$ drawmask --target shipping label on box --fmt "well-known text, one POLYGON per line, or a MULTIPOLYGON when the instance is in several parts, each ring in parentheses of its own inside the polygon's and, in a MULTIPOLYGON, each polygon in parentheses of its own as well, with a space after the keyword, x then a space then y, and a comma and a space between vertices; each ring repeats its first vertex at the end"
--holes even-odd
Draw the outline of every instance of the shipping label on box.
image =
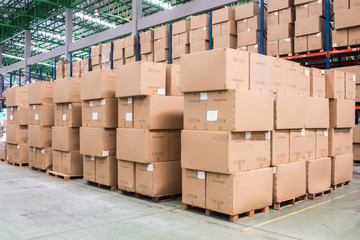
POLYGON ((290 162, 291 162, 314 159, 315 157, 315 130, 306 129, 302 129, 300 130, 290 130, 290 162))

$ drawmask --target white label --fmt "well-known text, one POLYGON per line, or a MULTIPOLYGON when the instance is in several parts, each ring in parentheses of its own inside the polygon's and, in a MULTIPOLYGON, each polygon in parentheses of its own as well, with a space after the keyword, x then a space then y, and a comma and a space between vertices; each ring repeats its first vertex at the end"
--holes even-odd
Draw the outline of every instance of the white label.
POLYGON ((165 88, 161 88, 157 90, 158 95, 165 95, 165 88))
POLYGON ((197 175, 198 179, 205 179, 205 172, 203 171, 198 171, 198 177, 197 175))
POLYGON ((21 148, 20 147, 20 145, 17 145, 17 149, 21 148))
POLYGON ((353 133, 353 128, 350 128, 350 133, 353 133))
POLYGON ((105 157, 109 156, 109 151, 103 151, 102 154, 102 156, 107 156, 105 157))
POLYGON ((20 106, 19 107, 18 105, 17 110, 20 111, 20 106))
POLYGON ((250 28, 248 28, 247 30, 249 33, 250 29, 250 28))
POLYGON ((301 129, 301 135, 305 135, 305 129, 301 129))
POLYGON ((258 44, 257 44, 253 46, 255 47, 253 48, 258 48, 258 44))
POLYGON ((41 153, 45 153, 45 150, 43 149, 42 148, 41 153))
POLYGON ((35 105, 31 106, 33 107, 33 110, 35 110, 35 105))
POLYGON ((36 148, 34 146, 33 149, 34 153, 36 150, 36 148))
POLYGON ((308 4, 302 5, 304 6, 304 8, 308 7, 308 4))
POLYGON ((337 47, 338 44, 337 43, 333 43, 333 47, 337 47))
POLYGON ((273 174, 277 173, 276 172, 276 167, 273 167, 273 174))
POLYGON ((318 3, 322 3, 322 0, 318 0, 318 3))
POLYGON ((72 109, 72 104, 68 104, 68 109, 72 109))
POLYGON ((270 140, 270 132, 266 132, 265 135, 265 140, 270 140))
POLYGON ((305 70, 305 75, 308 76, 309 76, 310 71, 306 69, 305 70))
POLYGON ((277 16, 278 16, 278 12, 275 12, 274 15, 277 16))
POLYGON ((95 161, 93 160, 95 160, 95 156, 91 156, 91 160, 95 161))
POLYGON ((98 119, 98 115, 97 112, 93 112, 92 114, 92 118, 93 120, 97 120, 98 119))
POLYGON ((93 105, 93 101, 90 101, 89 104, 91 108, 93 105))
POLYGON ((126 121, 132 121, 132 113, 126 113, 126 121))
POLYGON ((284 40, 286 41, 287 42, 288 42, 292 39, 288 38, 284 40))
POLYGON ((201 92, 200 95, 200 100, 207 100, 207 92, 201 92))
POLYGON ((13 120, 13 115, 10 115, 10 120, 13 120))
POLYGON ((328 137, 326 136, 328 136, 328 131, 326 129, 324 132, 324 136, 328 137))
POLYGON ((212 111, 207 111, 207 121, 217 121, 218 115, 218 111, 216 110, 210 110, 212 111))
POLYGON ((325 75, 325 70, 321 70, 321 74, 324 75, 325 75))
POLYGON ((106 100, 105 99, 101 99, 101 105, 105 105, 106 104, 106 100))
POLYGON ((132 97, 129 97, 128 100, 128 104, 132 104, 132 97))
POLYGON ((153 164, 149 164, 147 167, 147 171, 153 171, 153 164))
POLYGON ((244 46, 243 45, 242 50, 246 50, 246 46, 244 46))
POLYGON ((317 33, 317 37, 321 36, 321 33, 317 33))
POLYGON ((62 119, 62 121, 66 121, 67 117, 67 114, 63 114, 62 119))
POLYGON ((245 139, 251 139, 251 132, 246 132, 245 135, 245 139))
POLYGON ((273 96, 273 100, 276 101, 276 93, 274 93, 273 96))
POLYGON ((13 107, 11 107, 11 111, 13 111, 13 107))
POLYGON ((35 114, 35 120, 38 120, 39 118, 38 114, 35 114))
POLYGON ((244 19, 245 24, 247 21, 247 19, 244 19))
POLYGON ((356 82, 356 76, 353 76, 353 81, 356 82))
POLYGON ((7 160, 9 160, 9 157, 7 155, 7 160))

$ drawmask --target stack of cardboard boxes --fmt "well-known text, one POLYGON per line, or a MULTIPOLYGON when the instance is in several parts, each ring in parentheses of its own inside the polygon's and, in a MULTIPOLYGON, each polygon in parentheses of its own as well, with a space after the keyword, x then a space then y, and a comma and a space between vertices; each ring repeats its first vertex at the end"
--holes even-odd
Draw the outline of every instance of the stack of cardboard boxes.
MULTIPOLYGON (((1 122, 0 120, 0 160, 5 161, 6 161, 7 157, 7 152, 6 135, 6 120, 2 120, 1 122)), ((4 92, 5 94, 7 93, 5 92, 4 92)))
POLYGON ((111 190, 116 189, 117 181, 117 163, 115 157, 116 143, 117 109, 117 100, 115 97, 115 70, 101 69, 102 70, 93 71, 83 74, 81 78, 80 97, 82 101, 82 126, 80 129, 80 152, 83 156, 83 176, 86 181, 110 187, 111 190))
POLYGON ((103 44, 101 47, 101 61, 102 69, 110 69, 111 55, 111 43, 106 43, 108 44, 103 44))
POLYGON ((114 41, 113 42, 113 69, 115 69, 119 66, 124 64, 124 39, 119 39, 114 41))
POLYGON ((293 5, 293 0, 280 1, 276 0, 268 0, 267 35, 267 55, 273 56, 293 54, 294 50, 294 17, 295 13, 293 5))
POLYGON ((326 23, 325 19, 326 11, 326 0, 294 0, 295 8, 295 38, 294 49, 295 53, 309 52, 312 51, 325 50, 326 34, 326 23))
POLYGON ((102 51, 102 47, 103 46, 99 45, 91 48, 91 69, 92 71, 96 70, 101 69, 102 65, 101 58, 102 51))
POLYGON ((53 92, 53 82, 35 82, 28 85, 29 121, 29 131, 28 135, 29 153, 29 166, 32 168, 44 170, 50 170, 52 165, 52 127, 54 124, 54 115, 53 92))
POLYGON ((52 128, 52 143, 53 157, 52 155, 53 163, 52 170, 57 173, 60 173, 71 176, 83 176, 83 162, 82 157, 79 151, 80 147, 80 140, 79 127, 81 127, 81 113, 80 90, 80 79, 73 77, 71 78, 65 78, 56 80, 54 84, 54 94, 53 101, 55 105, 54 116, 54 125, 52 128))
POLYGON ((6 93, 7 105, 7 133, 6 137, 7 147, 7 155, 6 160, 11 163, 19 164, 20 166, 28 163, 28 105, 27 101, 28 95, 28 87, 24 86, 25 87, 16 87, 8 88, 6 93))
POLYGON ((69 64, 69 62, 67 61, 58 61, 60 62, 56 62, 56 78, 60 79, 65 77, 65 65, 69 64))
POLYGON ((72 62, 72 77, 79 78, 80 78, 81 74, 81 61, 74 61, 76 62, 72 62))
POLYGON ((154 31, 152 30, 146 30, 148 31, 141 32, 140 35, 141 60, 144 61, 148 61, 153 62, 154 60, 154 31))
POLYGON ((137 37, 133 35, 131 35, 129 36, 124 38, 123 42, 124 46, 124 50, 125 64, 128 64, 136 61, 136 56, 137 52, 136 49, 137 37))
POLYGON ((252 215, 256 209, 266 213, 272 203, 273 177, 273 171, 270 167, 270 131, 273 127, 273 96, 270 92, 254 90, 249 90, 250 80, 250 55, 246 51, 227 49, 216 49, 214 50, 195 54, 185 55, 181 60, 181 89, 184 93, 184 129, 182 133, 183 200, 186 206, 194 206, 206 209, 208 213, 212 211, 223 213, 229 215, 232 221, 237 220, 239 214, 246 213, 252 215))
POLYGON ((191 18, 190 25, 190 53, 205 51, 209 49, 209 15, 207 14, 203 14, 191 18))
POLYGON ((168 24, 163 26, 159 27, 154 30, 154 61, 157 62, 167 63, 169 55, 169 28, 168 24))
MULTIPOLYGON (((80 72, 83 73, 85 73, 89 71, 89 59, 83 59, 80 64, 80 68, 81 68, 80 72)), ((81 77, 81 76, 82 75, 78 76, 81 77)))
POLYGON ((358 17, 360 13, 360 2, 356 0, 335 0, 333 4, 335 23, 335 30, 332 31, 332 44, 333 48, 345 47, 349 46, 360 45, 360 22, 358 17))
MULTIPOLYGON (((156 202, 161 197, 181 193, 180 138, 180 130, 183 126, 183 96, 166 96, 166 65, 161 63, 142 62, 138 62, 129 65, 123 66, 117 69, 116 89, 116 96, 118 100, 117 154, 118 164, 118 188, 126 192, 133 192, 143 195, 152 197, 156 202)), ((173 93, 180 94, 176 89, 173 93)))
POLYGON ((329 155, 332 159, 332 170, 331 185, 335 187, 351 180, 352 179, 353 161, 353 129, 355 121, 355 112, 354 108, 355 104, 354 100, 356 95, 355 91, 356 77, 355 73, 346 72, 335 69, 326 72, 326 95, 330 100, 330 117, 329 140, 329 155))
MULTIPOLYGON (((260 9, 259 5, 253 2, 245 4, 235 7, 235 19, 237 26, 237 47, 243 50, 246 50, 250 52, 255 52, 259 53, 260 51, 260 9)), ((267 14, 264 14, 265 20, 267 14)), ((266 27, 266 22, 264 22, 264 23, 266 27)))
POLYGON ((228 7, 217 10, 212 13, 212 21, 213 25, 212 25, 213 49, 227 47, 236 49, 237 44, 237 39, 236 35, 237 33, 236 29, 235 16, 235 12, 234 8, 228 7))
POLYGON ((190 53, 190 41, 189 37, 190 25, 190 21, 186 20, 180 20, 182 21, 175 22, 172 27, 172 63, 175 64, 180 64, 180 56, 186 54, 190 53))

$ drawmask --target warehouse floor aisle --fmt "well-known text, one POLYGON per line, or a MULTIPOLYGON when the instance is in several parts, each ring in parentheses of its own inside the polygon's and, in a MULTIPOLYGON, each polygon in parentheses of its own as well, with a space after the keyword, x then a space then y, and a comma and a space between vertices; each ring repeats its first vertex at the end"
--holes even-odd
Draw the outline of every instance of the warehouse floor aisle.
POLYGON ((336 191, 333 195, 314 201, 308 201, 297 206, 277 211, 270 209, 270 213, 234 223, 227 222, 224 216, 217 216, 207 217, 202 210, 183 210, 180 199, 158 204, 122 195, 117 191, 113 192, 86 184, 84 180, 74 180, 65 182, 32 170, 27 167, 20 168, 0 162, 0 239, 170 239, 307 239, 357 239, 360 235, 360 165, 354 166, 354 179, 350 186, 336 191))

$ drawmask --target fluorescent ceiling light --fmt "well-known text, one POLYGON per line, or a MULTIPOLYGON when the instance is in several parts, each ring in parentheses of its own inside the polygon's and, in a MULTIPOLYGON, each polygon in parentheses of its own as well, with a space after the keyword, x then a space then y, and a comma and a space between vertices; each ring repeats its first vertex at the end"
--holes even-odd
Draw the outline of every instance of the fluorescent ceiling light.
POLYGON ((157 5, 160 7, 164 8, 165 9, 171 9, 174 7, 168 3, 166 3, 161 0, 145 0, 148 2, 152 4, 157 5))
POLYGON ((87 20, 101 25, 106 26, 110 28, 114 28, 117 26, 114 24, 112 24, 106 21, 99 19, 101 18, 97 18, 87 15, 86 15, 80 12, 76 12, 75 15, 75 16, 86 19, 87 20))

